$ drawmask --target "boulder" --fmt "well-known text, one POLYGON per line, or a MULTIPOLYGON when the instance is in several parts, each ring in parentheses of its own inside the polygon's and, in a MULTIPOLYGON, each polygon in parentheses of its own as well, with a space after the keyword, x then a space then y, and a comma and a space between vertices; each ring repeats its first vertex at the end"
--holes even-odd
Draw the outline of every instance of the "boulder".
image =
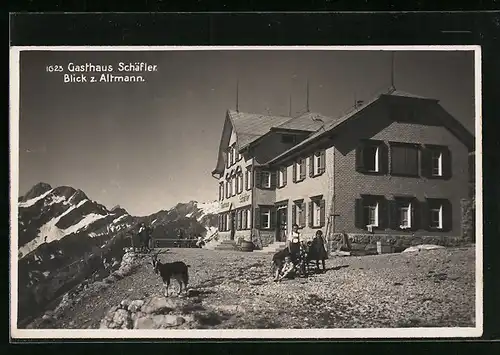
POLYGON ((414 246, 406 248, 403 252, 419 252, 423 250, 429 250, 440 249, 444 249, 445 247, 438 245, 425 244, 421 244, 421 245, 414 246))
POLYGON ((128 310, 133 313, 134 313, 141 309, 141 308, 144 304, 144 301, 142 300, 133 300, 135 301, 131 301, 128 306, 128 310))
POLYGON ((185 323, 185 319, 183 317, 175 315, 153 315, 151 316, 144 316, 136 319, 134 323, 134 329, 161 329, 179 326, 185 323))

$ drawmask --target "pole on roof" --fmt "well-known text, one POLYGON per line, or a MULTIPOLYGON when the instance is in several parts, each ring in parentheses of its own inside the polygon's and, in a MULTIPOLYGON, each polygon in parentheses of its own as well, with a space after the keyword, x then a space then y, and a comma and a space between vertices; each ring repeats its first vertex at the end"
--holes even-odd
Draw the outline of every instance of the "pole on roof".
POLYGON ((391 89, 395 89, 394 80, 394 57, 395 53, 393 50, 391 53, 391 89))
POLYGON ((309 79, 307 79, 306 94, 306 111, 309 112, 309 79))
POLYGON ((237 78, 236 89, 236 111, 239 112, 239 81, 237 78))

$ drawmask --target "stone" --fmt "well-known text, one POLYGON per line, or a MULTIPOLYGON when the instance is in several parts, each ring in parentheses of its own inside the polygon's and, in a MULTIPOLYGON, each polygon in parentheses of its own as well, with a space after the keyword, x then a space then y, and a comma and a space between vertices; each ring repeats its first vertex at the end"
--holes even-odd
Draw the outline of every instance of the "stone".
POLYGON ((133 302, 132 300, 128 306, 128 309, 129 311, 134 313, 141 309, 141 308, 144 304, 144 301, 142 300, 134 300, 133 302))
POLYGON ((127 299, 123 299, 125 300, 122 300, 120 304, 121 308, 126 309, 128 309, 131 302, 131 300, 127 299))
POLYGON ((151 298, 148 302, 144 303, 142 307, 141 306, 141 311, 148 314, 157 314, 162 313, 168 311, 172 309, 172 304, 164 297, 163 297, 156 296, 151 298))
POLYGON ((134 329, 160 329, 178 326, 183 324, 187 321, 183 317, 176 315, 152 315, 154 316, 148 315, 150 316, 143 316, 136 319, 134 323, 134 329))
POLYGON ((114 325, 115 323, 115 328, 119 328, 126 329, 128 325, 129 319, 129 315, 127 311, 123 309, 119 309, 114 313, 113 320, 114 325))

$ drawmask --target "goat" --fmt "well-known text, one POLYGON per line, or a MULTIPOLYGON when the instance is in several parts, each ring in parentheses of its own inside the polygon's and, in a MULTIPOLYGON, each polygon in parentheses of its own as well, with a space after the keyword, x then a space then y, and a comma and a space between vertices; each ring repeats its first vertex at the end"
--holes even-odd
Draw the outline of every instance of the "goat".
POLYGON ((156 254, 151 256, 151 263, 153 267, 155 273, 160 275, 162 279, 164 288, 164 293, 165 297, 168 297, 168 291, 170 284, 171 277, 172 278, 176 279, 179 284, 179 290, 178 295, 180 295, 183 290, 183 285, 186 292, 189 280, 188 269, 190 266, 181 261, 178 261, 170 263, 161 263, 158 259, 158 254, 156 254))

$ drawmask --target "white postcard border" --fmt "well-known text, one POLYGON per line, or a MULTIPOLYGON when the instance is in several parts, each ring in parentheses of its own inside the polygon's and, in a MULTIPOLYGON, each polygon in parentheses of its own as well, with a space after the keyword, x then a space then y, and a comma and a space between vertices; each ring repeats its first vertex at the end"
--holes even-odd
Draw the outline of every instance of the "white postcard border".
POLYGON ((184 339, 188 338, 205 339, 253 339, 257 338, 268 339, 297 339, 364 338, 467 338, 480 337, 483 332, 483 246, 482 155, 482 107, 481 84, 481 47, 477 45, 428 45, 406 46, 396 46, 15 46, 10 48, 10 117, 9 121, 10 133, 10 208, 10 333, 12 338, 17 339, 144 339, 175 338, 184 339), (53 329, 17 329, 17 295, 18 281, 17 277, 18 239, 11 237, 18 234, 19 161, 19 60, 21 51, 202 51, 211 51, 213 50, 286 50, 331 51, 475 51, 475 134, 476 222, 476 237, 475 246, 476 256, 475 289, 476 293, 475 318, 476 326, 464 328, 372 328, 350 329, 307 329, 237 330, 233 329, 215 330, 113 330, 97 329, 67 330, 53 329))

